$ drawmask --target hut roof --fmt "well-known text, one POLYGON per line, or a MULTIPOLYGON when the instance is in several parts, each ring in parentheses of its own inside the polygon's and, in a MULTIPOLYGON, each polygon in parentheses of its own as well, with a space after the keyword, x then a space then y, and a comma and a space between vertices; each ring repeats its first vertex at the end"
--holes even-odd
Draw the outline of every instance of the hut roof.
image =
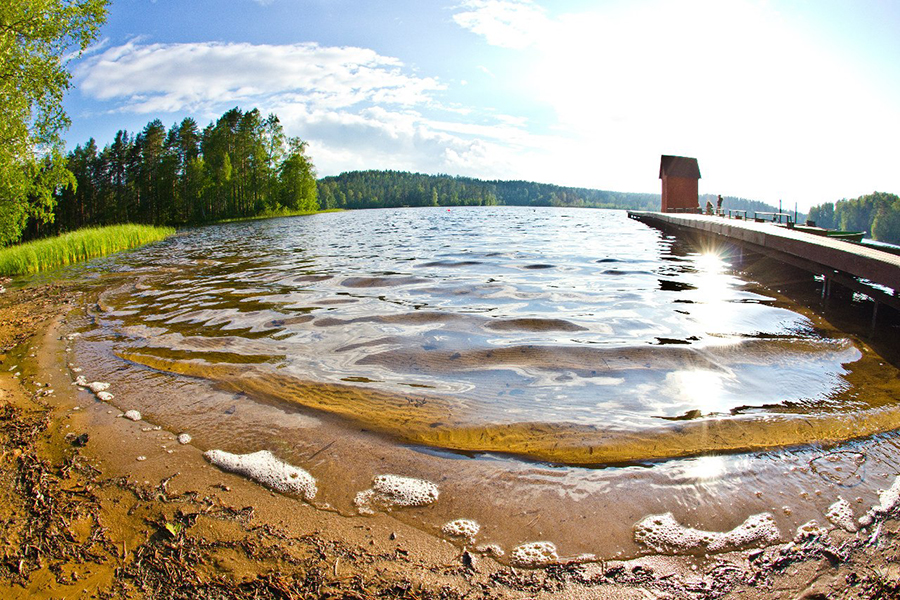
POLYGON ((674 177, 692 178, 697 179, 701 178, 697 159, 688 157, 662 155, 661 158, 659 179, 662 179, 663 175, 674 177))

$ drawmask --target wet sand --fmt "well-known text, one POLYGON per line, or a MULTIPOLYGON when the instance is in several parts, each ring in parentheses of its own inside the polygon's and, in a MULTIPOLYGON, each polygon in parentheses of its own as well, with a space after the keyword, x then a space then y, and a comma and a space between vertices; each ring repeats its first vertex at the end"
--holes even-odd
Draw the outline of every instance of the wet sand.
POLYGON ((62 283, 0 294, 0 519, 5 530, 0 575, 0 595, 4 598, 180 598, 185 597, 378 598, 900 598, 900 523, 892 517, 854 535, 839 530, 770 548, 693 557, 649 556, 626 562, 568 562, 531 569, 510 567, 409 526, 383 513, 362 517, 345 517, 307 504, 211 466, 195 446, 178 444, 177 433, 159 429, 153 423, 119 418, 120 410, 71 385, 62 330, 68 311, 94 303, 96 299, 62 283))

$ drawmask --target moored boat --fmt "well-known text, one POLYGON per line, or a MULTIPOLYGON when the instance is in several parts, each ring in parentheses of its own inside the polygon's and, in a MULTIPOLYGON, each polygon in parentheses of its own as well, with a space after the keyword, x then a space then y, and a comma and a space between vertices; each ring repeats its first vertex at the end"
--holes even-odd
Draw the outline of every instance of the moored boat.
POLYGON ((794 224, 793 226, 787 226, 793 230, 820 236, 860 243, 866 232, 862 231, 853 231, 833 230, 815 226, 794 224))

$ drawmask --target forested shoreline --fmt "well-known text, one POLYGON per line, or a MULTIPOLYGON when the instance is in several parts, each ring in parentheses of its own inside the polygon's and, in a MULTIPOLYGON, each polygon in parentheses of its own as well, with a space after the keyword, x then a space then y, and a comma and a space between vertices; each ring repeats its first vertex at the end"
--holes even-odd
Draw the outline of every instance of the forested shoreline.
POLYGON ((814 220, 818 226, 841 230, 864 231, 877 241, 900 244, 900 196, 888 193, 876 192, 854 199, 843 199, 833 203, 825 203, 811 207, 808 218, 814 220))
MULTIPOLYGON (((156 118, 135 135, 121 129, 102 150, 93 138, 68 153, 64 164, 72 176, 72 185, 59 185, 53 199, 51 219, 29 219, 22 238, 27 241, 88 227, 130 223, 180 227, 220 221, 272 215, 310 213, 321 210, 435 206, 485 206, 498 205, 659 210, 659 193, 628 193, 524 181, 487 180, 442 174, 434 175, 392 170, 352 171, 316 180, 316 170, 304 140, 286 136, 277 115, 263 116, 259 110, 231 109, 202 129, 190 116, 167 128, 156 118)), ((752 211, 775 211, 775 207, 758 201, 726 196, 722 207, 752 211)), ((717 200, 714 194, 700 195, 700 205, 717 200)))
POLYGON ((117 133, 113 142, 99 150, 93 138, 67 154, 66 165, 74 176, 75 185, 58 188, 53 221, 29 221, 25 239, 34 239, 86 227, 126 223, 179 226, 237 218, 245 218, 278 211, 311 212, 318 210, 315 170, 302 139, 286 137, 276 115, 263 116, 256 108, 246 112, 235 107, 201 130, 194 119, 186 118, 167 130, 160 120, 153 120, 140 132, 133 135, 123 130, 117 133))
POLYGON ((381 208, 411 206, 473 206, 483 205, 560 206, 602 208, 629 208, 650 210, 659 203, 659 194, 623 193, 584 188, 577 188, 525 181, 482 180, 474 178, 441 174, 435 175, 388 170, 368 170, 348 172, 319 179, 319 197, 323 208, 381 208))
MULTIPOLYGON (((348 172, 319 179, 319 198, 322 208, 377 208, 417 206, 497 205, 575 207, 642 210, 660 210, 660 194, 619 192, 587 188, 580 188, 517 180, 482 180, 468 177, 389 171, 368 170, 348 172)), ((723 206, 727 208, 762 211, 772 211, 776 208, 763 202, 725 196, 723 206)), ((701 207, 708 200, 715 203, 716 195, 706 194, 699 197, 701 207)))

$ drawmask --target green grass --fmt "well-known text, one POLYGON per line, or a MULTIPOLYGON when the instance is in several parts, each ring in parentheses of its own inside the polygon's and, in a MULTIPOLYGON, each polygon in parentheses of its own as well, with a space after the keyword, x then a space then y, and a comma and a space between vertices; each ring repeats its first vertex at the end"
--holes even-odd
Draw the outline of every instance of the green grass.
POLYGON ((285 208, 278 208, 280 209, 268 210, 252 216, 217 220, 204 224, 211 225, 266 219, 283 217, 304 216, 309 215, 336 212, 343 212, 344 210, 339 208, 310 211, 292 210, 285 208))
POLYGON ((87 228, 64 234, 57 237, 48 238, 0 249, 0 275, 10 276, 34 273, 91 259, 163 239, 175 233, 174 228, 126 224, 105 227, 87 228))

